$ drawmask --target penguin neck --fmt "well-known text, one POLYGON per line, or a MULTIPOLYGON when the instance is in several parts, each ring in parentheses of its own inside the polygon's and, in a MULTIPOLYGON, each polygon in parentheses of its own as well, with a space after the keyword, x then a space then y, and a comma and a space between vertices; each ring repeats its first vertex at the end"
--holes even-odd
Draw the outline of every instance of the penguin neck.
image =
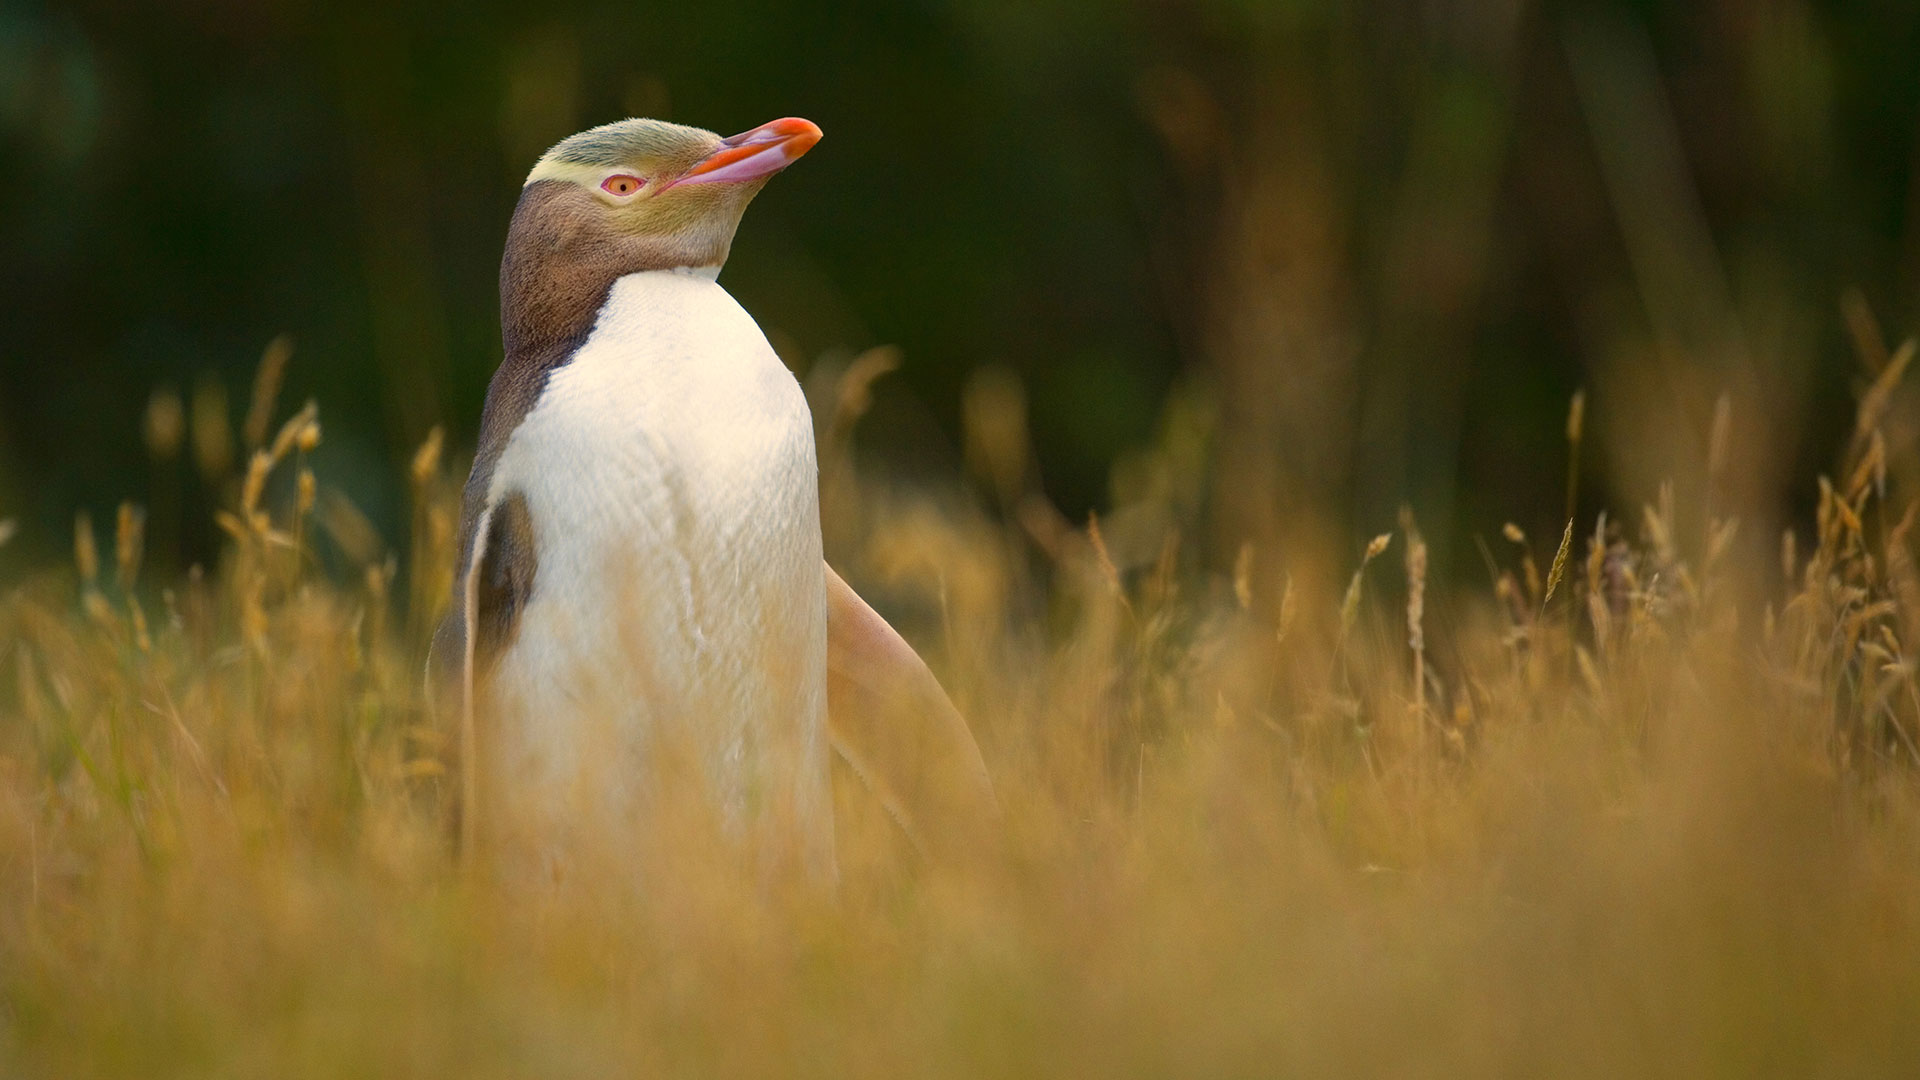
POLYGON ((620 280, 657 275, 683 276, 716 283, 721 269, 718 265, 672 267, 595 275, 589 280, 578 282, 578 288, 563 288, 553 284, 533 290, 502 289, 502 336, 506 362, 544 369, 559 365, 588 339, 620 280))
POLYGON ((719 258, 688 266, 687 247, 667 241, 621 235, 604 227, 590 198, 570 184, 542 180, 528 186, 516 208, 500 270, 502 336, 506 363, 540 372, 561 363, 586 340, 617 279, 633 274, 651 272, 684 273, 715 281, 727 248, 705 251, 719 258))

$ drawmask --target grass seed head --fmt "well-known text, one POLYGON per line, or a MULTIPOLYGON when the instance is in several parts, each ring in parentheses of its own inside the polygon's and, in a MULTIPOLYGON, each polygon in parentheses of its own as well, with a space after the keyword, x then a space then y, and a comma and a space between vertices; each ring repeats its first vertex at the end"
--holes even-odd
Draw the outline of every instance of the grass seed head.
POLYGON ((92 588, 97 584, 99 569, 98 548, 89 514, 83 510, 76 514, 74 532, 74 556, 77 569, 84 587, 92 588))
POLYGON ((144 550, 145 511, 131 502, 122 502, 118 508, 115 533, 116 583, 121 592, 131 591, 137 580, 144 550))
POLYGON ((1553 597, 1564 576, 1571 549, 1574 525, 1573 519, 1569 519, 1549 571, 1544 595, 1541 602, 1543 612, 1553 597))
POLYGON ((410 474, 415 488, 424 488, 438 473, 444 439, 444 429, 436 424, 415 451, 410 463, 410 474))
POLYGON ((293 341, 289 335, 281 334, 270 340, 264 349, 256 370, 248 411, 242 429, 244 444, 250 450, 259 448, 264 442, 278 396, 293 349, 293 341))
POLYGON ((179 452, 185 433, 185 408, 177 391, 170 387, 155 388, 151 395, 143 418, 142 433, 149 455, 157 461, 171 461, 179 452))
POLYGON ((1339 611, 1340 641, 1345 641, 1357 619, 1366 568, 1373 560, 1386 551, 1391 544, 1392 533, 1382 533, 1373 538, 1365 547, 1360 564, 1355 570, 1346 588, 1339 611))
POLYGON ((193 397, 191 413, 192 436, 196 463, 203 477, 212 482, 223 478, 231 467, 234 453, 226 390, 216 378, 207 375, 197 383, 193 397))

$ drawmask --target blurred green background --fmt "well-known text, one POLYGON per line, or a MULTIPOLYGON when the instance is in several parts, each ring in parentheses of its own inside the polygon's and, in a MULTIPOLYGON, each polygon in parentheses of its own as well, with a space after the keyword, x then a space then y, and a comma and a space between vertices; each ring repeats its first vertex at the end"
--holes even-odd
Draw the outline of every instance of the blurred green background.
POLYGON ((1920 3, 1778 0, 1564 4, 1521 0, 1020 2, 377 3, 366 0, 0 0, 0 515, 21 521, 11 557, 60 551, 76 508, 149 498, 169 508, 154 534, 162 562, 207 558, 220 486, 191 461, 153 462, 141 429, 155 387, 239 422, 263 345, 283 332, 295 342, 280 414, 315 396, 328 432, 316 467, 397 541, 404 529, 407 456, 436 423, 470 448, 487 378, 499 358, 495 270, 519 182, 542 148, 581 127, 644 113, 732 133, 785 114, 815 119, 827 139, 756 201, 723 278, 796 368, 880 343, 904 350, 861 437, 864 451, 911 474, 960 470, 963 389, 978 370, 1012 370, 1024 384, 1043 491, 1072 519, 1109 501, 1115 457, 1157 437, 1176 390, 1215 463, 1206 511, 1215 552, 1250 538, 1337 553, 1411 500, 1443 544, 1516 518, 1537 535, 1560 531, 1568 395, 1590 390, 1587 502, 1646 497, 1677 455, 1704 454, 1716 399, 1734 403, 1738 501, 1781 515, 1781 492, 1825 466, 1860 369, 1856 346, 1905 334, 1917 314, 1920 3))

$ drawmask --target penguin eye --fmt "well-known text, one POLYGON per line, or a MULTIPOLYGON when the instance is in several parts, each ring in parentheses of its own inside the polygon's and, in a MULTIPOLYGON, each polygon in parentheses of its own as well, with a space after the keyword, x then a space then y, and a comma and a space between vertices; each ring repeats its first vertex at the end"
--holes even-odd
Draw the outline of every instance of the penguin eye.
POLYGON ((623 174, 618 174, 606 178, 601 185, 602 189, 613 195, 621 197, 633 195, 643 186, 644 180, 635 176, 623 174))

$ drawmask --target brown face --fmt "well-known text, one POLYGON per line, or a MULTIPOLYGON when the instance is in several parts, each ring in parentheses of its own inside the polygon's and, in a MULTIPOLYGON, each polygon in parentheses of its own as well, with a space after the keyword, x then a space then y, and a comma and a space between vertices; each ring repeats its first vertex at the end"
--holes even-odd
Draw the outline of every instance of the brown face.
POLYGON ((549 151, 530 173, 521 203, 534 196, 542 215, 565 219, 540 223, 596 238, 596 257, 617 255, 627 271, 681 267, 718 267, 725 259, 743 210, 766 181, 817 143, 821 132, 809 121, 787 117, 726 139, 704 130, 645 119, 621 121, 572 136, 549 151))

